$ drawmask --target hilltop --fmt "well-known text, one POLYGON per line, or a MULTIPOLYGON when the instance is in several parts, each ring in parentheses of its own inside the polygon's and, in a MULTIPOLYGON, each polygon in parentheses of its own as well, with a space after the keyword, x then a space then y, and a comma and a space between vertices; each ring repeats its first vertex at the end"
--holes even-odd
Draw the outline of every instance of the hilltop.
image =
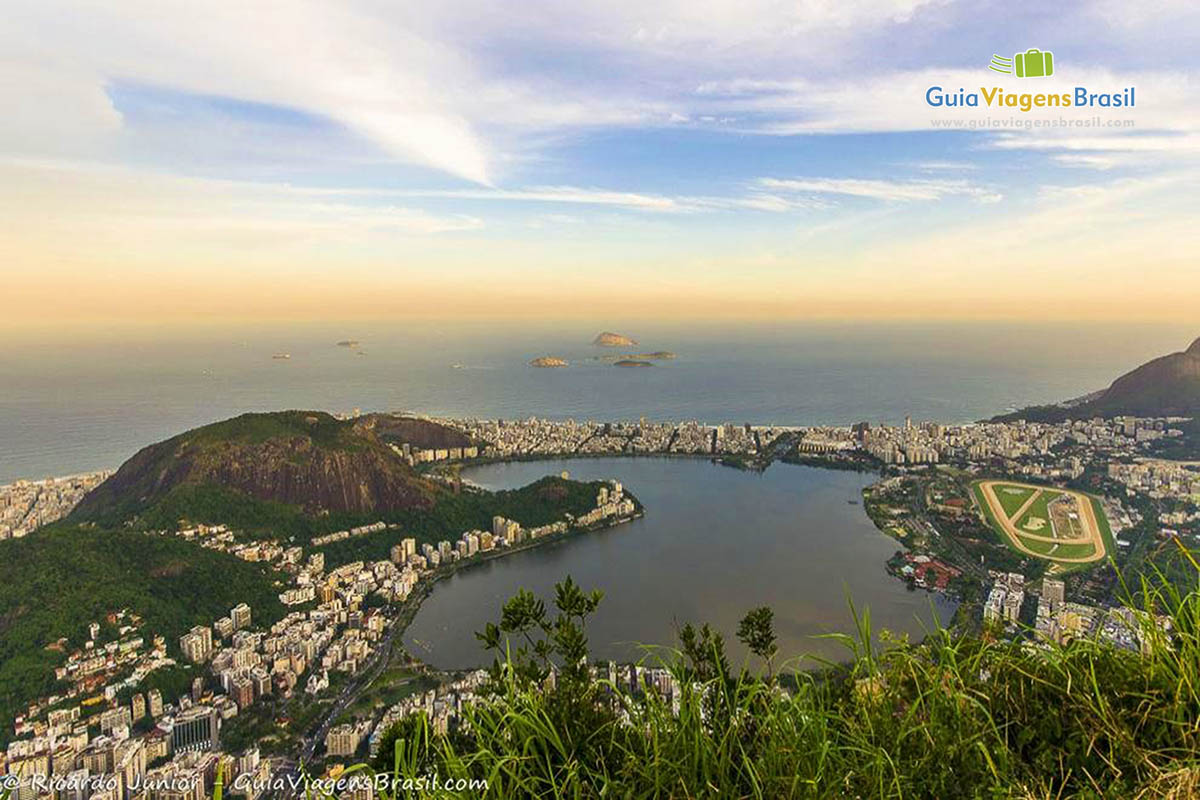
MULTIPOLYGON (((121 522, 152 509, 183 492, 204 488, 224 490, 260 501, 297 506, 312 514, 335 512, 372 513, 431 507, 435 502, 436 486, 419 476, 385 441, 403 434, 402 422, 388 423, 375 416, 357 420, 340 420, 324 412, 288 411, 241 416, 198 428, 141 449, 120 467, 114 475, 86 496, 71 516, 75 521, 121 522)), ((434 425, 420 421, 421 429, 434 425)))
POLYGON ((1018 419, 1047 422, 1126 415, 1154 417, 1163 416, 1194 416, 1200 414, 1200 338, 1185 350, 1154 359, 1119 377, 1106 389, 1078 400, 1043 406, 1035 406, 997 417, 994 421, 1010 421, 1018 419))

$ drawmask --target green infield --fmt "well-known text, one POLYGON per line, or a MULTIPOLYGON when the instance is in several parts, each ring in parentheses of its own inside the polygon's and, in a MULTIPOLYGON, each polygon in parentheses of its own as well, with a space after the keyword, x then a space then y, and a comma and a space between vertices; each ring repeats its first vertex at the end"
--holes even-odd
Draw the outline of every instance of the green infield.
POLYGON ((1011 518, 1036 491, 1032 488, 1008 485, 996 485, 996 495, 1007 517, 1011 518))
POLYGON ((1049 504, 1054 500, 1062 496, 1062 493, 1052 490, 1042 490, 1035 498, 1021 518, 1016 523, 1016 527, 1019 532, 1026 532, 1042 536, 1050 536, 1054 535, 1049 508, 1049 504))

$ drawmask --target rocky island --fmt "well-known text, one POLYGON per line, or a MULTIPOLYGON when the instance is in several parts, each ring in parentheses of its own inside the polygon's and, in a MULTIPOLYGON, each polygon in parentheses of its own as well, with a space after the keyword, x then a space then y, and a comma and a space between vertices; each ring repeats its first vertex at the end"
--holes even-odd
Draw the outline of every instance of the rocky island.
POLYGON ((561 368, 568 367, 569 363, 562 358, 545 356, 533 359, 529 362, 531 366, 541 368, 561 368))
POLYGON ((612 362, 624 360, 656 361, 661 360, 671 360, 678 357, 675 353, 668 351, 654 351, 656 352, 638 353, 629 353, 602 355, 592 356, 590 360, 597 361, 608 361, 612 362))
POLYGON ((592 343, 594 346, 611 347, 628 347, 638 345, 637 341, 620 334, 606 331, 601 333, 596 336, 592 343))
POLYGON ((653 367, 654 365, 650 361, 638 359, 622 359, 614 362, 614 366, 621 367, 653 367))

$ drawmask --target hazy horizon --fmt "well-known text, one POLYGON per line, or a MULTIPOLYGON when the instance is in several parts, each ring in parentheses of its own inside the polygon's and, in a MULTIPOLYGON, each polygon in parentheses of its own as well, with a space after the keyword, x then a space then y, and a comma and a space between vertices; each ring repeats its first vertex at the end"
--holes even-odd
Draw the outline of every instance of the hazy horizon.
POLYGON ((846 424, 858 421, 901 423, 905 416, 948 423, 967 422, 1031 404, 1060 401, 1104 388, 1118 375, 1154 357, 1184 349, 1200 334, 1195 325, 1171 323, 1138 324, 920 323, 672 323, 620 320, 457 322, 345 320, 341 322, 76 325, 59 329, 13 329, 0 344, 0 401, 0 482, 117 466, 142 447, 197 426, 246 412, 300 408, 333 411, 405 411, 463 417, 698 420, 711 423, 846 424), (603 328, 630 335, 640 343, 632 351, 671 350, 679 357, 648 370, 620 370, 594 357, 620 351, 591 346, 592 338, 603 328), (547 354, 569 359, 569 370, 538 370, 527 365, 530 359, 547 354), (356 349, 336 346, 346 338, 360 341, 356 349))

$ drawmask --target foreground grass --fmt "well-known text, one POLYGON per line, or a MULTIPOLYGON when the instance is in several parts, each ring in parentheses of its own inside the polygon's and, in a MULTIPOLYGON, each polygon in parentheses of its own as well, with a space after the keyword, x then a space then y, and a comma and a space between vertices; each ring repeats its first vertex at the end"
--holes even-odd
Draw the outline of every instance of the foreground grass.
MULTIPOLYGON (((493 670, 493 695, 466 711, 464 729, 449 736, 434 734, 424 717, 406 720, 384 758, 396 778, 414 780, 436 773, 441 778, 486 780, 488 797, 800 797, 1200 797, 1200 648, 1196 639, 1200 593, 1146 585, 1139 588, 1140 610, 1172 616, 1173 630, 1164 633, 1144 614, 1144 653, 1129 652, 1092 640, 1063 646, 1034 646, 989 636, 961 638, 939 629, 921 643, 874 651, 867 619, 858 637, 843 637, 852 661, 819 674, 796 673, 786 688, 771 675, 729 674, 719 636, 687 629, 683 649, 657 659, 682 686, 676 709, 653 691, 635 698, 555 657, 576 655, 587 609, 569 605, 554 619, 518 596, 506 606, 501 624, 480 637, 503 653, 493 670), (548 664, 558 664, 553 689, 544 682, 548 664)), ((463 796, 433 788, 427 796, 463 796)))

